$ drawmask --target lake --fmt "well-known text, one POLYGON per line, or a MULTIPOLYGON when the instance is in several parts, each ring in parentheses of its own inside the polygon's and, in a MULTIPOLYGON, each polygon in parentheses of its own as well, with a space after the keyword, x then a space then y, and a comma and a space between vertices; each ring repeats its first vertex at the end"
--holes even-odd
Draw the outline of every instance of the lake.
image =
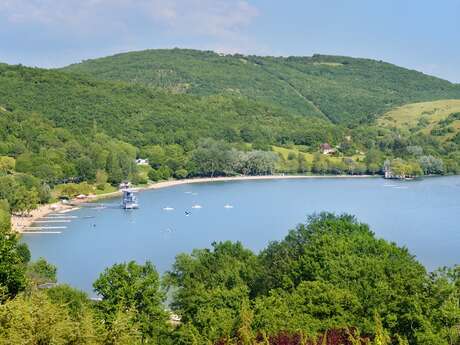
POLYGON ((209 247, 213 241, 227 240, 240 241, 246 246, 256 251, 263 249, 269 241, 282 239, 289 230, 305 220, 309 214, 322 211, 354 214, 361 221, 369 224, 377 236, 407 247, 430 271, 440 266, 460 264, 460 176, 429 178, 417 181, 392 181, 379 178, 340 179, 336 178, 244 181, 221 182, 183 185, 162 189, 145 191, 138 194, 140 209, 128 211, 119 208, 120 198, 101 201, 106 208, 82 208, 66 215, 76 216, 68 223, 59 224, 67 227, 59 234, 24 234, 22 240, 29 245, 33 258, 43 257, 58 267, 58 280, 92 293, 91 284, 105 268, 115 263, 132 260, 140 262, 151 260, 161 273, 169 269, 178 253, 189 252, 194 248, 209 247))

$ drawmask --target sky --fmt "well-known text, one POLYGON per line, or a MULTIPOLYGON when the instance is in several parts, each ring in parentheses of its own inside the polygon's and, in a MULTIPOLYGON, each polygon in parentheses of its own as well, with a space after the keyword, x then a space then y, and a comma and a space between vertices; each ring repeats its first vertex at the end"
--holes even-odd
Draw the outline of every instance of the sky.
POLYGON ((460 82, 460 1, 456 0, 215 0, 0 0, 0 61, 8 63, 42 67, 59 67, 89 59, 128 51, 159 48, 192 48, 231 53, 284 56, 296 55, 309 56, 316 53, 372 58, 385 61, 433 75, 455 82, 460 82))

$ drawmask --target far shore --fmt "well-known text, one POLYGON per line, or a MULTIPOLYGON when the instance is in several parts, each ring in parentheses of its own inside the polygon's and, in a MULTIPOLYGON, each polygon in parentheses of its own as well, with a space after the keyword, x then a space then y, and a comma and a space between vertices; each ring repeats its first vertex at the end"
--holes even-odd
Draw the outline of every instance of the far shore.
MULTIPOLYGON (((135 187, 131 189, 135 191, 141 191, 153 189, 159 189, 171 187, 179 185, 198 183, 223 182, 234 181, 261 180, 288 179, 328 178, 362 178, 379 177, 375 175, 261 175, 259 176, 243 176, 221 177, 194 178, 179 180, 172 180, 157 182, 145 186, 135 187)), ((25 216, 21 216, 13 215, 11 219, 12 227, 14 231, 21 233, 29 229, 35 221, 52 213, 66 213, 78 209, 80 204, 86 203, 108 198, 116 197, 121 195, 121 191, 97 195, 90 195, 84 199, 72 199, 69 204, 58 202, 42 205, 25 216)))

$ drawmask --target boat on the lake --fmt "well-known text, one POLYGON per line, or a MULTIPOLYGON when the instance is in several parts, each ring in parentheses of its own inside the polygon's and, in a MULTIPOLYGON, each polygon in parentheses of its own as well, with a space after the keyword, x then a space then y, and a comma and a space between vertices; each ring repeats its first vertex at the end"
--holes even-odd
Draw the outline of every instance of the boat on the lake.
POLYGON ((122 204, 121 205, 123 209, 136 209, 140 206, 139 205, 137 201, 137 198, 132 190, 126 189, 127 190, 123 190, 122 204))

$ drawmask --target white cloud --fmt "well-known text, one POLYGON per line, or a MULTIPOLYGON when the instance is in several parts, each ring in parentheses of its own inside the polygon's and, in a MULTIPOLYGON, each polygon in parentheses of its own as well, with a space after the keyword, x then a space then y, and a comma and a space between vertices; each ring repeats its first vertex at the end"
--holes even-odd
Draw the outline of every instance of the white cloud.
POLYGON ((49 26, 58 25, 61 30, 68 30, 84 32, 96 27, 102 30, 101 23, 106 24, 111 28, 116 27, 125 27, 135 25, 149 25, 183 34, 202 35, 221 38, 231 38, 239 35, 242 29, 249 25, 258 14, 257 9, 245 0, 90 0, 0 0, 0 16, 6 17, 9 23, 19 25, 32 23, 49 26))
POLYGON ((152 1, 153 9, 153 16, 158 18, 165 23, 173 30, 183 31, 219 37, 231 37, 250 24, 255 17, 259 14, 257 9, 245 1, 213 0, 188 0, 184 1, 176 0, 166 2, 156 0, 152 1))
POLYGON ((240 52, 244 53, 266 51, 257 44, 250 33, 250 27, 259 14, 258 9, 250 4, 250 0, 0 0, 0 36, 13 43, 2 56, 10 56, 7 61, 43 66, 60 66, 83 59, 98 57, 125 51, 153 48, 169 48, 178 46, 186 48, 207 49, 225 52, 240 52))

